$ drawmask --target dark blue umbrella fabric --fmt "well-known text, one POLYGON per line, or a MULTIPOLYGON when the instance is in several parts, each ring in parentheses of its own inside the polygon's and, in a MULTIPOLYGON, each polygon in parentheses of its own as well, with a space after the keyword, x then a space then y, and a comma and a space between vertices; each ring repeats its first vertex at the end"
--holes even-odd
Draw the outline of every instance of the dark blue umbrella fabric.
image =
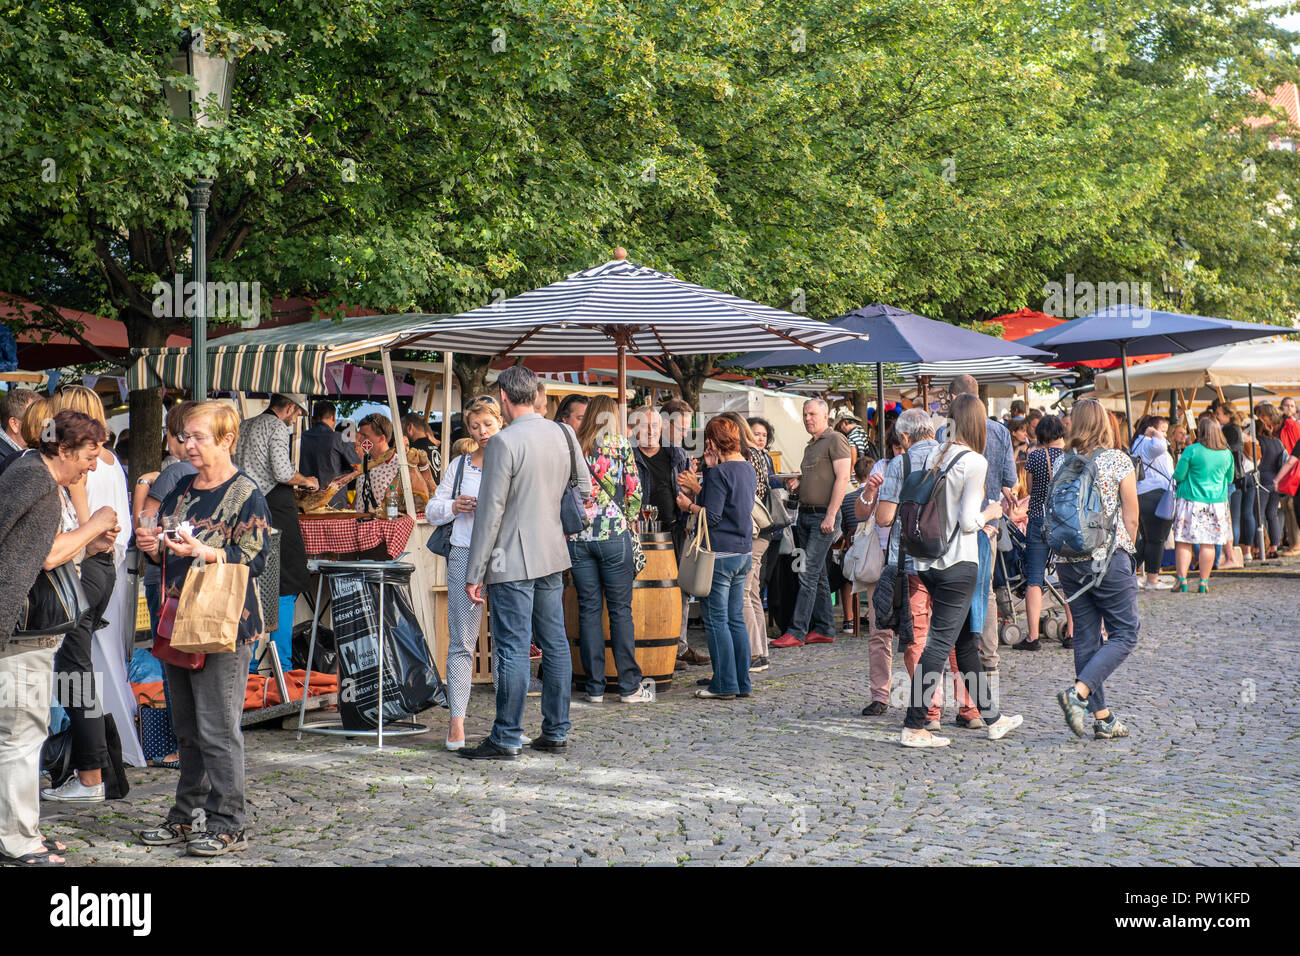
POLYGON ((1127 305, 1113 305, 1106 308, 1017 340, 1018 344, 1055 351, 1058 361, 1067 362, 1193 351, 1276 334, 1292 334, 1295 329, 1148 309, 1127 305))
POLYGON ((726 364, 742 368, 776 368, 792 365, 821 364, 865 364, 907 362, 940 362, 1013 356, 1050 360, 1054 357, 1048 352, 1016 342, 1011 342, 922 316, 885 304, 871 304, 827 323, 841 330, 868 334, 869 340, 853 339, 824 346, 819 353, 797 348, 750 353, 726 364))

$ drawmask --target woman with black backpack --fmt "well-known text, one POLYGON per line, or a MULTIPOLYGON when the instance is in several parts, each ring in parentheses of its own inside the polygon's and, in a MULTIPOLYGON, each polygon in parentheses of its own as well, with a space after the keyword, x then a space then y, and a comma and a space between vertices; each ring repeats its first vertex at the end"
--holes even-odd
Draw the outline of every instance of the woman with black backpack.
POLYGON ((1071 456, 1091 457, 1105 524, 1113 523, 1114 542, 1082 556, 1057 555, 1057 574, 1072 609, 1074 624, 1074 653, 1076 681, 1056 696, 1069 728, 1079 737, 1085 736, 1084 721, 1089 710, 1093 713, 1095 739, 1110 739, 1128 736, 1128 728, 1106 707, 1102 684, 1135 648, 1139 629, 1134 541, 1140 520, 1135 468, 1129 454, 1112 447, 1113 437, 1108 412, 1099 402, 1088 398, 1073 405, 1067 452, 1058 466, 1048 504, 1048 535, 1054 537, 1056 492, 1071 456), (1105 561, 1099 577, 1093 566, 1105 561), (1101 640, 1103 623, 1108 637, 1101 640))
POLYGON ((901 542, 913 556, 916 571, 931 596, 932 610, 928 639, 913 675, 911 695, 900 739, 904 747, 942 747, 951 741, 926 730, 927 710, 954 646, 961 675, 987 726, 989 739, 1000 739, 1023 722, 1021 715, 1001 715, 993 701, 979 650, 979 635, 968 626, 978 573, 978 536, 987 524, 1002 518, 1000 501, 979 509, 984 500, 987 462, 983 455, 986 437, 986 409, 975 394, 960 394, 952 400, 946 443, 929 453, 925 472, 909 474, 901 494, 899 517, 903 522, 901 542), (917 513, 921 531, 927 530, 927 504, 937 505, 938 529, 944 540, 925 554, 912 533, 917 529, 910 516, 917 513), (929 476, 933 482, 931 496, 922 502, 908 494, 929 476))

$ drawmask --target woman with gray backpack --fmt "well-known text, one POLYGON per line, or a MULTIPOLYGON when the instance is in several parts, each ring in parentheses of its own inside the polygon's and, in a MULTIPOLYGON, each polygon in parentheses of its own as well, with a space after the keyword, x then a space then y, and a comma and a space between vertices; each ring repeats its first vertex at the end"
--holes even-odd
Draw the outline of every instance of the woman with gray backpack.
POLYGON ((927 711, 955 645, 961 677, 978 708, 991 740, 1000 739, 1023 722, 1020 715, 1001 715, 994 703, 979 651, 979 635, 969 625, 978 572, 978 533, 1003 515, 1000 502, 982 507, 988 461, 983 457, 986 441, 986 410, 976 394, 960 394, 952 400, 946 442, 929 453, 924 471, 910 473, 902 484, 896 520, 901 522, 900 543, 913 558, 917 574, 932 598, 932 613, 928 637, 913 675, 911 695, 900 739, 904 747, 942 747, 951 741, 926 730, 927 711))
POLYGON ((1134 541, 1140 520, 1135 468, 1129 455, 1112 447, 1111 427, 1106 409, 1093 398, 1076 403, 1072 409, 1067 452, 1058 462, 1047 501, 1046 518, 1048 542, 1057 554, 1057 575, 1073 611, 1075 682, 1056 696, 1068 726, 1077 736, 1085 737, 1085 717, 1092 712, 1096 739, 1127 737, 1130 731, 1106 705, 1102 684, 1135 648, 1139 629, 1134 541), (1108 635, 1103 643, 1102 626, 1108 635))

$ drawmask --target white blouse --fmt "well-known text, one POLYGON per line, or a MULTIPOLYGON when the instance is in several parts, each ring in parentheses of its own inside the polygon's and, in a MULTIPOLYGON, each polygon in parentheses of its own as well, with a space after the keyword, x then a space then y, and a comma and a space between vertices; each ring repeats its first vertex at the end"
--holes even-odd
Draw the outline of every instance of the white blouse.
POLYGON ((473 529, 475 512, 452 515, 453 494, 457 473, 463 465, 463 472, 459 492, 461 496, 477 496, 482 478, 482 470, 471 462, 470 455, 463 455, 448 464, 433 497, 429 498, 426 508, 426 518, 430 525, 440 526, 454 519, 451 540, 452 547, 469 547, 473 529))
POLYGON ((962 445, 955 445, 938 447, 927 457, 926 468, 934 468, 944 448, 948 447, 948 452, 943 457, 941 468, 950 465, 962 451, 969 452, 953 465, 944 482, 940 513, 947 529, 957 525, 959 530, 942 555, 936 559, 914 558, 916 570, 943 570, 962 562, 978 563, 978 543, 975 535, 981 533, 985 524, 983 516, 986 476, 988 464, 984 457, 962 445))
POLYGON ((99 460, 95 469, 87 473, 86 484, 87 505, 92 516, 100 507, 109 506, 116 512, 119 532, 115 542, 114 560, 119 569, 124 564, 127 547, 132 533, 130 503, 126 485, 126 475, 120 463, 115 459, 111 465, 99 460))

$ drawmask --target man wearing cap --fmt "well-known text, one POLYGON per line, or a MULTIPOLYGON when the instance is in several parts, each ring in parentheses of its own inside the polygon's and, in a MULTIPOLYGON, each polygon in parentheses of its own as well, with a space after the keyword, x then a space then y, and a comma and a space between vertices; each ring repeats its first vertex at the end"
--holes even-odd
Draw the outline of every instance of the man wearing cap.
POLYGON ((305 410, 300 400, 278 393, 272 395, 267 411, 242 422, 234 457, 235 464, 256 482, 267 502, 272 526, 280 531, 280 596, 295 596, 309 588, 305 546, 302 538, 293 486, 302 486, 316 491, 320 485, 316 478, 303 475, 295 467, 290 454, 290 430, 294 422, 305 410))
POLYGON ((842 410, 837 413, 834 423, 835 430, 844 435, 857 453, 854 463, 859 459, 866 457, 875 458, 879 457, 873 444, 861 426, 861 420, 847 410, 842 410))

